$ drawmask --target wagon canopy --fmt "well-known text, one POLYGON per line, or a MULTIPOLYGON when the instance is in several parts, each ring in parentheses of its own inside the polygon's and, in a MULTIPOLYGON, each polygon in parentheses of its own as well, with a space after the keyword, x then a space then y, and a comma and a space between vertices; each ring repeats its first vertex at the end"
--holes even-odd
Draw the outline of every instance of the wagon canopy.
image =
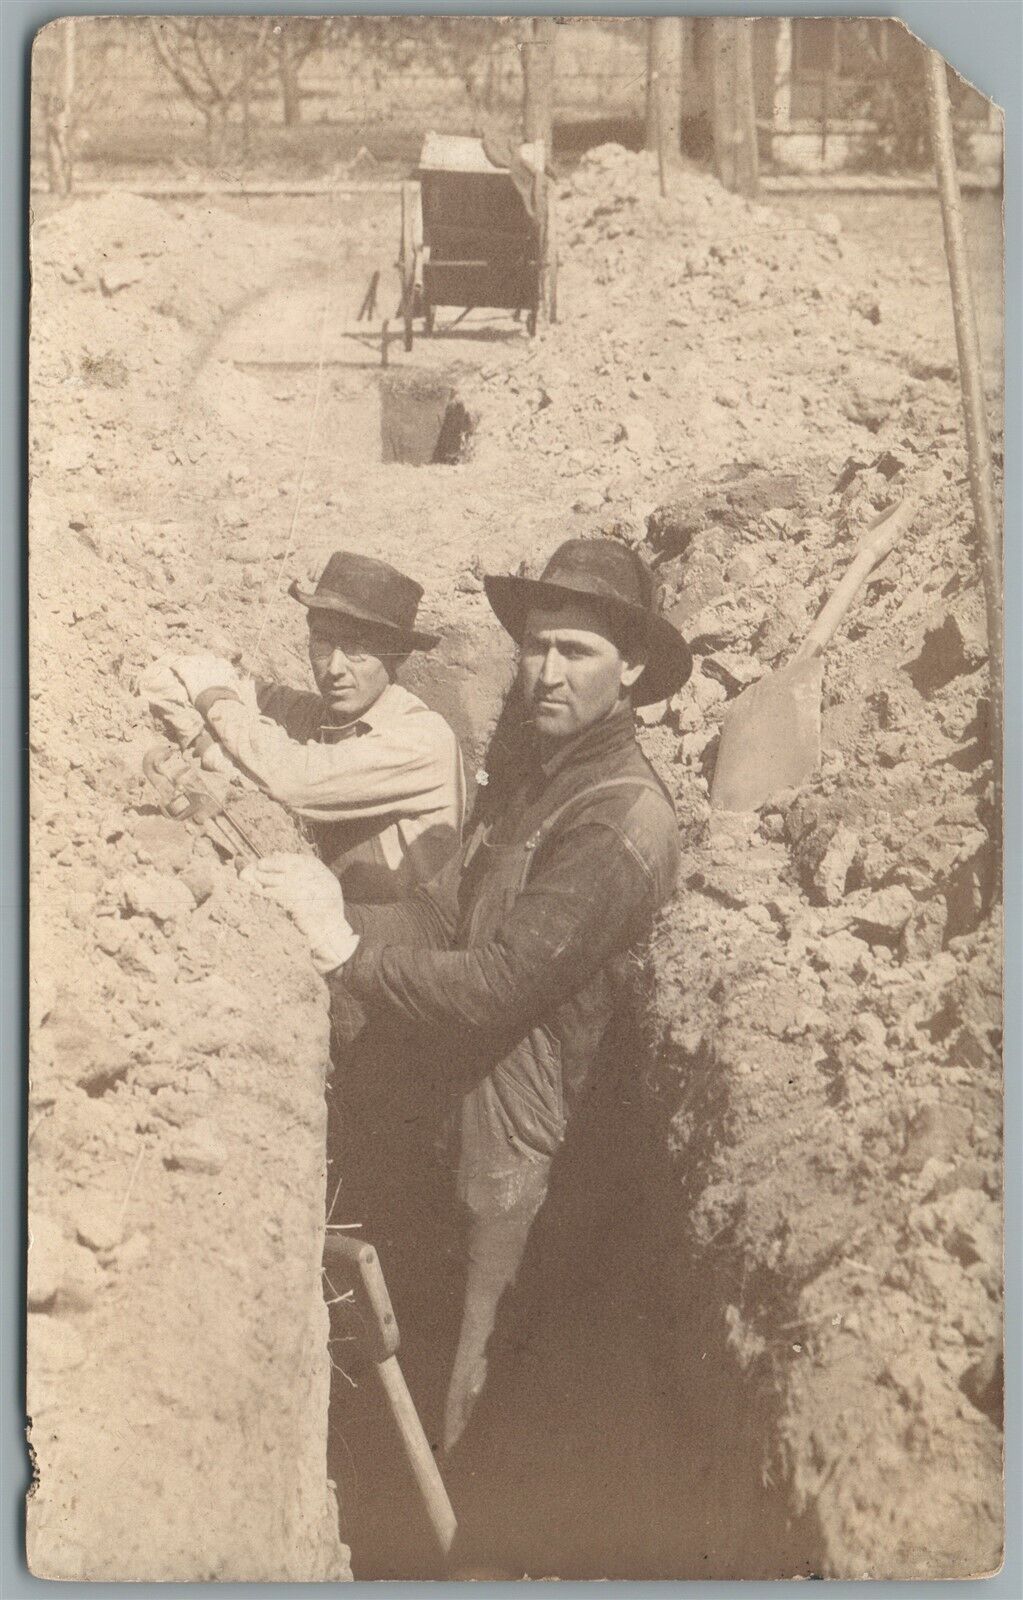
POLYGON ((421 179, 428 173, 481 174, 510 177, 521 197, 533 222, 538 221, 537 174, 542 170, 543 154, 542 144, 516 144, 505 135, 489 135, 484 138, 430 132, 426 135, 418 163, 417 176, 421 179))

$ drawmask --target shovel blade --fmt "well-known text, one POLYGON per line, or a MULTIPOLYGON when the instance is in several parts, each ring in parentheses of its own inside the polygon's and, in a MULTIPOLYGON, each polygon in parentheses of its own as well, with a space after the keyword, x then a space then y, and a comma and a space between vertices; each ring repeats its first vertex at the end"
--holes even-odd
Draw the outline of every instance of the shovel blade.
POLYGON ((823 665, 820 655, 793 662, 747 688, 732 705, 724 718, 710 796, 714 809, 736 812, 754 812, 780 790, 802 787, 814 774, 820 759, 823 665))

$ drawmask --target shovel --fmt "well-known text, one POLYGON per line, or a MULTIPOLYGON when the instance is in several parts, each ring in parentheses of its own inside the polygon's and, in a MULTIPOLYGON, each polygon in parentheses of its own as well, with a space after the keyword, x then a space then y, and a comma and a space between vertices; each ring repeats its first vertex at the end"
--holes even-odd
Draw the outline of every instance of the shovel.
POLYGON ((776 792, 804 785, 816 770, 820 757, 823 668, 822 654, 869 574, 886 557, 914 519, 917 506, 910 497, 888 509, 873 523, 842 578, 791 661, 781 669, 769 673, 741 693, 724 718, 710 797, 714 809, 736 812, 754 812, 776 792))

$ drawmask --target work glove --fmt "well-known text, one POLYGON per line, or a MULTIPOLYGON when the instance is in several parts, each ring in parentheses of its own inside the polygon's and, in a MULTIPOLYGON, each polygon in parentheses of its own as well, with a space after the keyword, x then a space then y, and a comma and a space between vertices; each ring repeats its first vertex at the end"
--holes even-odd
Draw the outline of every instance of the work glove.
POLYGON ((144 671, 140 679, 140 693, 158 727, 182 750, 191 749, 205 770, 232 775, 235 770, 232 762, 208 734, 202 717, 190 702, 184 684, 171 666, 172 658, 166 656, 144 671))
POLYGON ((229 689, 236 694, 240 692, 240 684, 237 672, 231 664, 223 658, 209 653, 169 657, 166 662, 167 666, 184 687, 189 702, 193 704, 202 693, 213 688, 229 689))
POLYGON ((343 893, 337 878, 318 858, 306 854, 276 853, 249 864, 240 875, 241 880, 284 907, 309 942, 312 958, 318 972, 325 977, 347 963, 360 941, 346 919, 343 893))

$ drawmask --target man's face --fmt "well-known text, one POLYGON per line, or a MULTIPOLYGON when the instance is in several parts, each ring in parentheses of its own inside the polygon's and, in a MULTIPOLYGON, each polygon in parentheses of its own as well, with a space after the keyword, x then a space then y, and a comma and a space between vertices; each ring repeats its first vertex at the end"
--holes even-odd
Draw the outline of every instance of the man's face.
POLYGON ((553 610, 532 609, 528 614, 520 646, 518 680, 528 712, 541 739, 552 743, 572 737, 606 717, 625 697, 644 669, 644 660, 628 661, 612 638, 598 608, 575 602, 553 610))
POLYGON ((309 658, 316 686, 322 698, 328 719, 338 726, 355 721, 373 705, 392 678, 394 666, 402 657, 384 651, 380 637, 356 621, 336 613, 309 611, 309 658))

